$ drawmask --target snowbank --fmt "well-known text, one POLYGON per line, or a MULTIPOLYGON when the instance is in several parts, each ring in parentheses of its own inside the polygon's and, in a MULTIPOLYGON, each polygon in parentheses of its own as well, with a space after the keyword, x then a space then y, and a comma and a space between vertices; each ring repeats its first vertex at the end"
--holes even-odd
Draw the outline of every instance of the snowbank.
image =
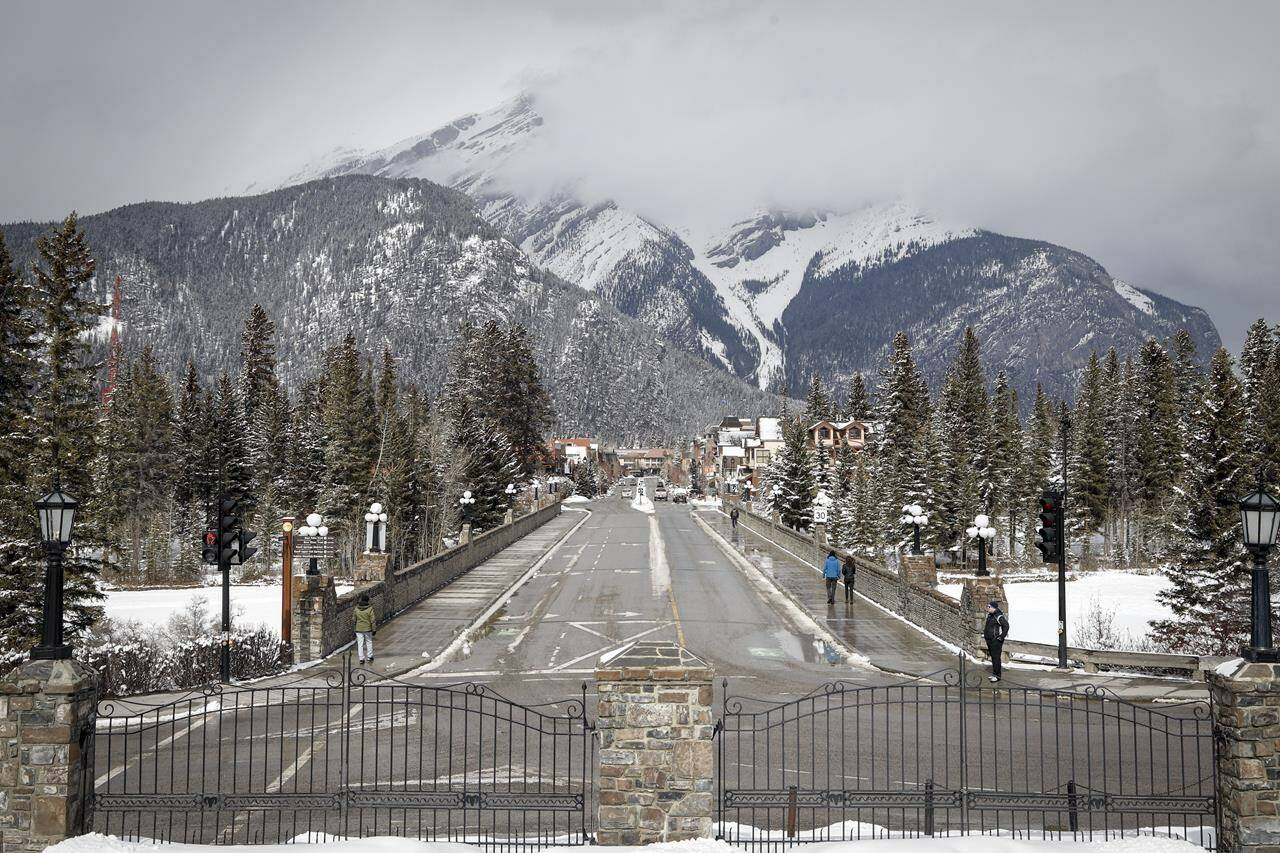
POLYGON ((569 504, 574 504, 589 503, 591 499, 579 494, 574 494, 564 499, 562 503, 569 504))
MULTIPOLYGON (((193 598, 203 599, 208 613, 221 614, 221 586, 204 587, 139 590, 110 590, 105 593, 104 614, 111 619, 132 621, 147 625, 165 625, 172 614, 186 610, 193 598)), ((234 623, 243 627, 258 625, 279 629, 282 605, 282 587, 278 585, 233 585, 231 587, 231 602, 234 623)), ((353 588, 350 584, 338 583, 335 588, 340 596, 353 588)))
POLYGON ((631 503, 631 508, 638 511, 650 514, 655 513, 655 508, 653 502, 642 492, 637 492, 631 503))
MULTIPOLYGON (((1155 596, 1169 587, 1168 578, 1161 574, 1141 574, 1103 571, 1081 574, 1067 584, 1067 608, 1069 637, 1087 617, 1095 599, 1104 611, 1113 614, 1113 628, 1120 633, 1129 632, 1136 640, 1148 636, 1150 621, 1170 617, 1170 612, 1155 596)), ((1012 639, 1051 644, 1057 642, 1057 581, 1011 582, 1006 580, 1005 591, 1009 601, 1010 635, 1012 639)), ((939 584, 938 591, 957 599, 963 586, 958 583, 939 584)))
MULTIPOLYGON (((878 838, 871 849, 876 853, 1087 853, 1195 853, 1204 849, 1184 840, 1150 836, 1091 842, 1022 840, 999 836, 976 835, 963 837, 903 838, 878 838)), ((477 848, 460 843, 426 842, 394 837, 380 837, 344 840, 321 835, 307 849, 319 853, 474 853, 477 848)), ((66 840, 47 849, 47 853, 140 853, 161 850, 155 843, 127 842, 111 836, 89 834, 66 840)), ((741 853, 741 849, 721 840, 701 839, 692 841, 659 843, 641 847, 611 847, 617 853, 741 853)), ((867 840, 805 844, 804 849, 813 853, 866 853, 867 840)), ((227 845, 216 849, 249 853, 283 853, 299 849, 291 845, 227 845)), ((163 849, 172 853, 192 853, 215 850, 210 846, 177 843, 164 845, 163 849)), ((528 850, 538 850, 537 844, 529 843, 528 850)))

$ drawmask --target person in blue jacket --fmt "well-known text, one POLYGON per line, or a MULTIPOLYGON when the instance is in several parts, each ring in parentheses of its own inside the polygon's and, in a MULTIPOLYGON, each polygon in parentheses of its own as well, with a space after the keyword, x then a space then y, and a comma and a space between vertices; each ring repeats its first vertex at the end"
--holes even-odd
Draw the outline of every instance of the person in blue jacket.
POLYGON ((835 604, 835 598, 838 582, 841 577, 841 562, 832 550, 825 561, 823 569, 827 595, 827 603, 831 605, 835 604))

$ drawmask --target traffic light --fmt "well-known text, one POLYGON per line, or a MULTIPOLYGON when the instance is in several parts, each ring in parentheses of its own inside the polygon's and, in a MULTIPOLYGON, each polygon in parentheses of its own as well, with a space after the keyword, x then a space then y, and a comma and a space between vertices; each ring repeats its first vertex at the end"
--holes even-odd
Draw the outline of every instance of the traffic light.
POLYGON ((249 547, 250 543, 259 535, 253 531, 245 529, 241 529, 239 533, 236 564, 242 564, 247 562, 257 553, 258 549, 249 547))
POLYGON ((1042 526, 1038 530, 1040 540, 1035 545, 1041 553, 1044 563, 1058 563, 1064 548, 1062 498, 1061 492, 1046 491, 1041 494, 1039 518, 1042 526))
POLYGON ((208 565, 218 565, 218 550, 217 546, 218 536, 217 531, 210 530, 203 533, 203 539, 202 562, 208 565))
POLYGON ((240 526, 241 522, 237 514, 238 508, 235 499, 223 498, 218 501, 218 535, 219 565, 227 566, 239 563, 237 558, 240 541, 240 526))

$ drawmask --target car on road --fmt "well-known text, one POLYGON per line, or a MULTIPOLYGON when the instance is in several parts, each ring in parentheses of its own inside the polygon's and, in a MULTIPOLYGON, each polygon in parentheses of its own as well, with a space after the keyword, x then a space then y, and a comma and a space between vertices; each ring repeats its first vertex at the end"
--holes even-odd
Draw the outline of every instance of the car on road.
POLYGON ((659 483, 654 492, 654 500, 668 500, 668 491, 665 485, 659 483))
POLYGON ((633 494, 631 487, 623 487, 621 491, 621 497, 625 499, 632 498, 633 494))
POLYGON ((670 499, 672 503, 688 503, 688 490, 681 488, 672 488, 670 494, 670 499))

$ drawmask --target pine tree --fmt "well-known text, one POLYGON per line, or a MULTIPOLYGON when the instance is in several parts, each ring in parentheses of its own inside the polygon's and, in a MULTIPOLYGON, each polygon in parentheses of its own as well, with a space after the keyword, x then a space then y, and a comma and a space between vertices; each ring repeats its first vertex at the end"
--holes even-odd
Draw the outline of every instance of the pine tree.
POLYGON ((350 535, 354 535, 359 517, 365 510, 364 504, 372 480, 380 438, 373 386, 367 373, 353 334, 348 333, 342 342, 327 353, 325 373, 320 393, 325 465, 324 488, 320 501, 320 512, 331 520, 330 528, 341 527, 350 535))
POLYGON ((897 541, 902 534, 898 520, 901 506, 908 503, 921 479, 922 461, 919 444, 920 437, 925 431, 931 415, 931 409, 927 386, 915 363, 907 334, 900 332, 895 336, 887 370, 882 371, 875 419, 877 427, 873 434, 870 448, 880 497, 888 511, 884 513, 886 525, 884 536, 890 541, 897 541))
POLYGON ((1027 521, 1024 537, 1027 542, 1034 542, 1038 525, 1039 499, 1042 492, 1050 487, 1057 440, 1057 421, 1054 416, 1053 403, 1044 392, 1042 386, 1037 382, 1036 393, 1023 442, 1023 456, 1024 460, 1022 493, 1023 497, 1023 513, 1027 521))
POLYGON ((879 512, 881 504, 875 482, 867 468, 865 454, 858 454, 849 487, 847 547, 856 552, 873 556, 881 546, 881 531, 884 525, 879 512))
POLYGON ((771 464, 770 480, 771 484, 770 496, 773 509, 779 513, 783 523, 797 530, 806 530, 811 526, 813 518, 813 502, 816 495, 816 484, 814 480, 812 455, 808 443, 808 431, 801 420, 791 420, 783 424, 784 444, 771 464))
POLYGON ((574 471, 575 494, 588 498, 595 498, 599 492, 599 470, 594 457, 589 455, 587 459, 579 464, 574 471))
POLYGON ((514 503, 507 491, 508 486, 519 482, 521 477, 520 465, 502 430, 490 420, 473 414, 461 426, 461 430, 455 434, 454 443, 462 455, 462 464, 458 476, 458 494, 470 491, 475 502, 464 511, 465 518, 471 523, 473 532, 490 529, 502 523, 506 510, 514 503))
POLYGON ((849 420, 864 421, 870 420, 872 413, 872 407, 866 382, 863 373, 859 372, 854 374, 849 386, 844 405, 844 417, 849 420))
POLYGON ((990 487, 987 497, 987 511, 994 516, 1005 516, 1008 520, 1008 554, 1013 555, 1016 551, 1018 523, 1022 503, 1022 432, 1018 412, 1017 394, 1009 385, 1005 371, 1001 370, 997 375, 990 411, 988 463, 988 480, 990 487))
POLYGON ((1070 520, 1083 542, 1084 553, 1088 553, 1092 535, 1102 530, 1107 517, 1110 450, 1106 442, 1106 400, 1103 371, 1095 350, 1091 355, 1083 376, 1072 421, 1071 440, 1073 444, 1068 482, 1071 511, 1070 520))
POLYGON ((1137 412, 1135 462, 1141 477, 1138 499, 1138 512, 1140 519, 1140 547, 1148 557, 1157 557, 1163 553, 1168 543, 1177 496, 1176 490, 1182 475, 1183 428, 1180 413, 1179 390, 1173 364, 1163 346, 1152 338, 1140 348, 1138 366, 1139 407, 1137 412))
POLYGON ((1276 344, 1271 328, 1262 318, 1252 324, 1247 331, 1240 358, 1240 367, 1242 391, 1242 406, 1245 419, 1245 467, 1256 471, 1262 467, 1267 455, 1266 423, 1269 415, 1266 410, 1269 394, 1265 384, 1270 377, 1270 368, 1274 359, 1276 344))
POLYGON ((1266 482, 1274 484, 1280 481, 1280 325, 1276 330, 1276 340, 1264 379, 1261 383, 1258 404, 1261 414, 1258 426, 1258 447, 1259 457, 1257 464, 1259 474, 1266 482))
MULTIPOLYGON (((41 348, 36 362, 33 435, 37 437, 32 456, 29 484, 39 486, 59 477, 65 492, 79 501, 75 543, 64 559, 64 613, 67 637, 75 637, 100 616, 98 585, 102 550, 107 544, 103 522, 104 504, 94 490, 98 445, 98 397, 95 388, 98 365, 90 360, 88 338, 105 309, 93 300, 90 290, 96 265, 75 213, 70 214, 59 229, 37 241, 38 263, 34 266, 36 322, 41 348)), ((29 636, 34 637, 39 611, 30 614, 29 636)))
POLYGON ((993 492, 989 478, 988 453, 990 419, 984 376, 980 361, 980 345, 970 326, 965 331, 960 350, 948 373, 940 401, 941 418, 938 424, 947 466, 937 492, 936 530, 944 544, 956 541, 980 509, 988 505, 987 496, 993 492))
POLYGON ((1165 567, 1172 585, 1158 596, 1170 608, 1173 617, 1153 624, 1153 638, 1169 647, 1190 653, 1222 655, 1235 653, 1247 637, 1249 624, 1249 570, 1241 541, 1238 500, 1250 484, 1248 473, 1240 466, 1244 458, 1243 395, 1228 353, 1222 348, 1213 357, 1202 401, 1197 413, 1179 505, 1179 522, 1176 529, 1179 556, 1165 567))
POLYGON ((832 471, 828 493, 831 501, 826 531, 830 541, 840 547, 848 548, 853 518, 853 505, 852 494, 854 474, 857 463, 857 455, 847 443, 841 443, 832 471))
POLYGON ((805 427, 810 427, 819 421, 829 419, 831 415, 832 404, 830 396, 818 375, 813 374, 806 398, 806 406, 804 415, 805 427))
POLYGON ((32 614, 38 613, 41 605, 42 577, 39 572, 36 519, 31 507, 32 496, 42 484, 34 485, 28 483, 28 458, 33 441, 33 389, 30 381, 39 347, 34 320, 34 296, 31 286, 13 265, 3 235, 0 231, 0 648, 19 650, 33 638, 32 614))
POLYGON ((527 329, 520 324, 511 324, 501 337, 504 356, 499 369, 496 419, 506 435, 524 473, 530 476, 544 464, 546 455, 546 437, 555 422, 555 416, 548 391, 542 381, 534 356, 527 329))
POLYGON ((201 534, 205 531, 211 497, 207 488, 211 472, 202 466, 209 457, 210 434, 208 413, 201 406, 201 388, 194 364, 188 361, 179 392, 174 429, 175 454, 172 498, 175 535, 178 539, 174 571, 175 578, 185 581, 195 580, 200 571, 201 534))
POLYGON ((238 395, 243 408, 243 421, 246 430, 245 445, 250 475, 250 486, 245 512, 255 513, 278 473, 282 461, 274 456, 285 421, 280 412, 283 401, 276 375, 276 361, 274 337, 275 328, 262 306, 255 304, 246 320, 241 343, 241 368, 238 385, 238 395))
POLYGON ((214 446, 216 481, 216 494, 241 503, 247 501, 252 485, 250 462, 246 447, 243 405, 229 376, 224 372, 217 383, 217 394, 213 409, 216 428, 214 446))
POLYGON ((1129 564, 1133 557, 1130 526, 1134 496, 1139 489, 1139 473, 1136 466, 1135 448, 1137 443, 1136 426, 1138 418, 1137 381, 1135 368, 1131 358, 1126 357, 1122 365, 1114 348, 1108 354, 1103 373, 1105 404, 1104 427, 1108 452, 1108 537, 1111 559, 1121 565, 1129 564))

